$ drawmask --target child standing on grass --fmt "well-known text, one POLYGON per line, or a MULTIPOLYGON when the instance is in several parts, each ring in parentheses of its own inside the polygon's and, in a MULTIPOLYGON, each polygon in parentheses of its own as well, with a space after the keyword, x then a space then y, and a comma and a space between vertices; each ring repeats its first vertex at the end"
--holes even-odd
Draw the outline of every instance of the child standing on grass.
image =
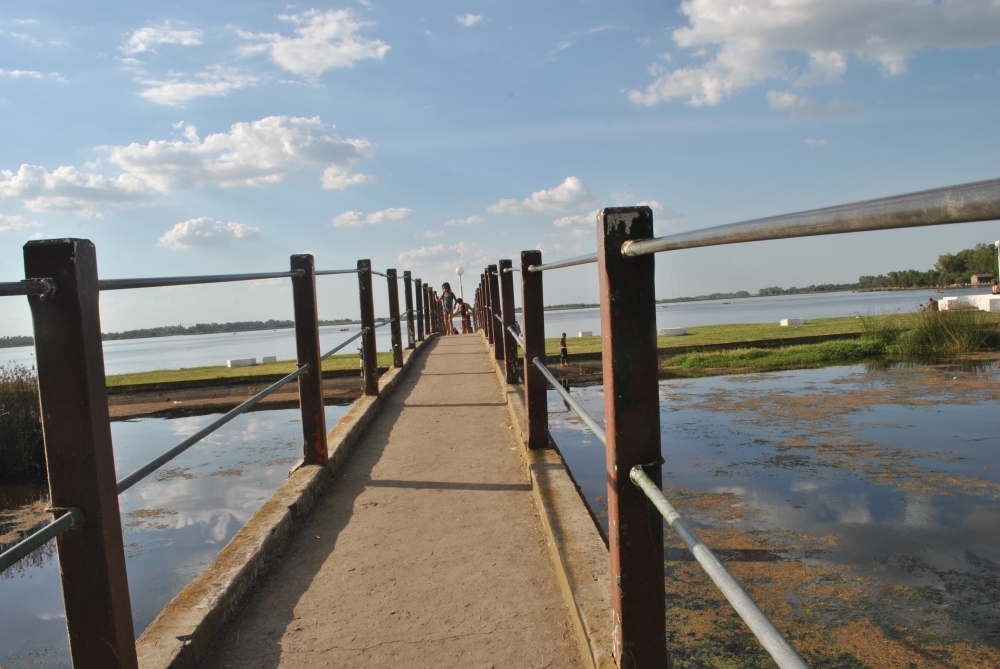
POLYGON ((566 333, 562 333, 562 335, 559 343, 560 349, 560 366, 564 367, 568 366, 568 354, 566 338, 566 333))

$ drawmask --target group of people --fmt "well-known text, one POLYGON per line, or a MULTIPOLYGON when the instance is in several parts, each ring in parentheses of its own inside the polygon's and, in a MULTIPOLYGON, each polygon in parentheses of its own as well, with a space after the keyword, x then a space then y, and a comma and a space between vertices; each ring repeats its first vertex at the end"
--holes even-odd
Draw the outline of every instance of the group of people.
POLYGON ((459 317, 461 324, 461 334, 468 334, 473 332, 472 319, 472 307, 461 298, 456 296, 452 291, 450 284, 446 282, 442 284, 441 302, 446 335, 459 334, 454 325, 454 318, 459 317))

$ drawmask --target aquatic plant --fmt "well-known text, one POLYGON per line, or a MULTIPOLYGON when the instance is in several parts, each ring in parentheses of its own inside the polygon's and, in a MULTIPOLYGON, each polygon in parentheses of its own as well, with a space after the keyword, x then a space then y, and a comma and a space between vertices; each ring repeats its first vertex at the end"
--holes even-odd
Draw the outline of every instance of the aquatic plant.
POLYGON ((899 335, 893 347, 894 352, 904 357, 921 357, 963 354, 1000 349, 1000 321, 992 314, 976 310, 962 310, 958 311, 928 311, 913 315, 909 329, 899 335))
POLYGON ((41 425, 40 421, 37 382, 33 369, 13 363, 0 366, 0 482, 22 482, 43 480, 45 476, 45 459, 41 425))

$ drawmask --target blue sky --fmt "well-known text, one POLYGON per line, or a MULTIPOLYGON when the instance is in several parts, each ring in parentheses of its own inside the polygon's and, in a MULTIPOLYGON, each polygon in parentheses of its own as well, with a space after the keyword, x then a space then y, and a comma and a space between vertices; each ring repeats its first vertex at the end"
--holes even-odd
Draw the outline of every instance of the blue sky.
MULTIPOLYGON (((997 176, 1000 57, 1000 4, 992 0, 697 0, 625 6, 610 2, 369 2, 346 3, 38 2, 0 9, 0 282, 22 279, 21 245, 31 237, 86 237, 97 243, 101 277, 282 270, 293 253, 312 252, 321 268, 353 267, 357 258, 371 258, 377 268, 407 269, 439 286, 462 264, 473 281, 483 265, 537 246, 550 261, 594 250, 594 214, 601 206, 650 203, 661 234, 997 176)), ((1000 225, 985 223, 685 251, 657 257, 658 297, 851 280, 894 269, 931 267, 937 254, 1000 238, 1000 225)), ((166 324, 291 317, 288 282, 108 293, 101 298, 105 331, 166 324)), ((587 266, 546 275, 546 303, 596 301, 596 267, 587 266)), ((353 278, 331 277, 320 280, 322 318, 353 316, 358 310, 353 278)), ((0 300, 0 335, 29 334, 31 317, 22 298, 0 300)))

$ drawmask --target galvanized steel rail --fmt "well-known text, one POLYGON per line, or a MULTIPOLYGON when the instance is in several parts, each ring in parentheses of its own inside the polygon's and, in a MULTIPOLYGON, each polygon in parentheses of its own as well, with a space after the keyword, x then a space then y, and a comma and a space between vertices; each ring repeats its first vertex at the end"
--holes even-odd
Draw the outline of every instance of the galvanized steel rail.
POLYGON ((54 293, 56 289, 55 284, 51 279, 29 279, 16 282, 6 282, 0 283, 0 296, 15 296, 44 295, 54 293))
POLYGON ((6 551, 0 554, 0 574, 4 571, 61 533, 84 519, 82 512, 76 508, 69 508, 65 514, 27 537, 6 551))
POLYGON ((709 576, 781 669, 809 669, 808 665, 732 575, 726 567, 713 553, 640 466, 635 466, 630 473, 631 480, 644 491, 647 497, 656 507, 670 526, 679 536, 709 576))
POLYGON ((286 272, 278 272, 220 275, 141 278, 98 280, 99 290, 103 291, 159 287, 202 284, 259 280, 275 278, 289 278, 303 276, 303 270, 295 270, 286 272))

